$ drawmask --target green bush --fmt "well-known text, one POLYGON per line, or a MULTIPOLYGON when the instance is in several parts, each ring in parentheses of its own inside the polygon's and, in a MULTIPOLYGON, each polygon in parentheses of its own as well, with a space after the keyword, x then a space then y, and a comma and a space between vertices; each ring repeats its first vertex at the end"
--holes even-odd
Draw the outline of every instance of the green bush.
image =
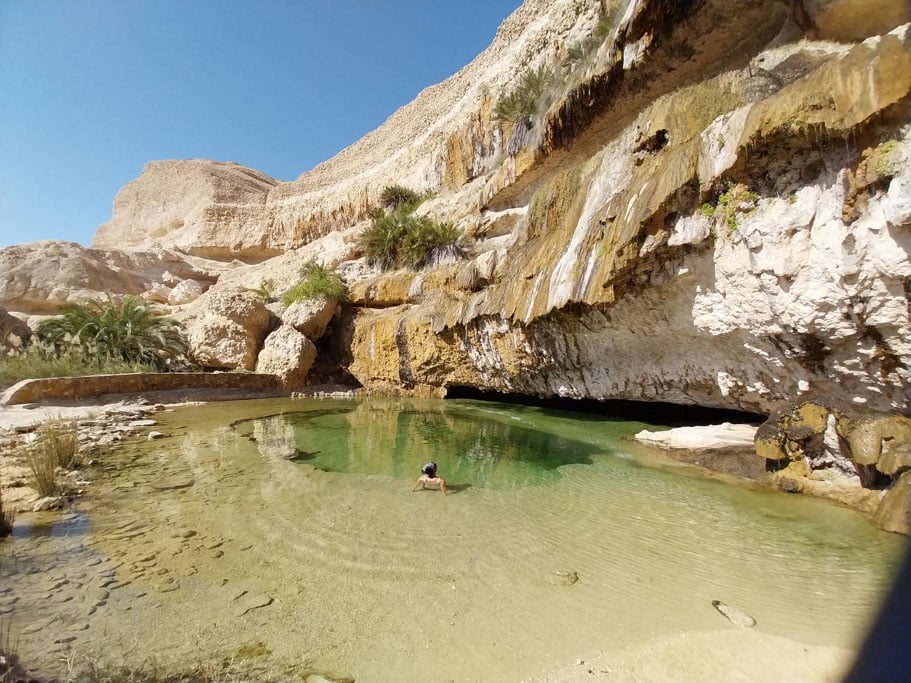
POLYGON ((77 347, 85 359, 96 358, 140 364, 167 371, 169 362, 186 355, 188 345, 179 323, 157 311, 153 306, 132 295, 117 303, 109 295, 107 302, 93 301, 78 304, 68 303, 60 307, 60 317, 45 320, 38 324, 36 334, 42 342, 53 347, 60 354, 77 347))
POLYGON ((418 206, 424 197, 409 188, 395 184, 397 185, 386 186, 381 193, 380 198, 380 206, 393 210, 405 205, 410 205, 412 210, 418 206))
POLYGON ((505 122, 516 122, 522 118, 531 119, 534 115, 548 106, 546 96, 554 78, 553 71, 544 64, 536 68, 526 70, 521 77, 518 86, 510 93, 501 97, 495 106, 493 111, 495 120, 505 122))
POLYGON ((384 270, 401 267, 421 268, 437 262, 444 254, 460 258, 465 255, 459 243, 459 230, 450 223, 439 223, 426 216, 415 216, 409 206, 405 205, 389 212, 377 208, 371 212, 372 225, 361 235, 360 242, 369 262, 374 265, 378 265, 384 270))
POLYGON ((325 298, 340 302, 346 300, 347 296, 345 285, 338 274, 327 267, 315 262, 308 262, 300 270, 301 279, 283 294, 281 300, 282 305, 286 308, 292 304, 310 299, 325 298))

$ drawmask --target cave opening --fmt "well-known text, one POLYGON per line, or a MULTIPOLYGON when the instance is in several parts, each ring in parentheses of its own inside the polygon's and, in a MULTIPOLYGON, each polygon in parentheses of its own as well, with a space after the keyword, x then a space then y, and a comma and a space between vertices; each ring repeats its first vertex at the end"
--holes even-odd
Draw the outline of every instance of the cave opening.
POLYGON ((669 403, 613 399, 605 400, 568 398, 556 396, 546 397, 481 390, 474 387, 459 385, 447 386, 446 399, 471 399, 518 405, 541 407, 553 410, 561 410, 597 414, 607 418, 637 421, 667 425, 671 427, 690 426, 701 426, 726 422, 737 424, 758 424, 766 421, 766 415, 729 409, 669 403))

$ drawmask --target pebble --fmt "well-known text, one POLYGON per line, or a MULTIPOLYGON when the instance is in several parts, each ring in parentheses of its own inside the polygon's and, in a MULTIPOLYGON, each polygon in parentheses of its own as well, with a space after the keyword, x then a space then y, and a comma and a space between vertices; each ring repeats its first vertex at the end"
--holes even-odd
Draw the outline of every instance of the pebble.
POLYGON ((67 636, 62 636, 54 639, 53 643, 65 644, 70 643, 76 640, 76 636, 71 635, 67 636))

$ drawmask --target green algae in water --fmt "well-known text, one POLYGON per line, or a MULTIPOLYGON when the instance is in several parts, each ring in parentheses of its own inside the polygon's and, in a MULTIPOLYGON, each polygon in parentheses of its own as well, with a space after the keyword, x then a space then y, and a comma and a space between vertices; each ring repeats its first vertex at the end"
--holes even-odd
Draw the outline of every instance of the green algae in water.
POLYGON ((515 487, 543 484, 558 479, 560 466, 592 464, 595 456, 613 451, 620 434, 628 434, 637 423, 620 423, 599 418, 573 415, 581 424, 574 425, 568 414, 534 408, 512 407, 508 410, 479 401, 422 402, 381 399, 361 402, 342 402, 330 408, 286 412, 234 423, 235 429, 269 451, 277 449, 282 456, 324 471, 416 478, 422 463, 432 460, 438 463, 440 473, 454 486, 515 487))

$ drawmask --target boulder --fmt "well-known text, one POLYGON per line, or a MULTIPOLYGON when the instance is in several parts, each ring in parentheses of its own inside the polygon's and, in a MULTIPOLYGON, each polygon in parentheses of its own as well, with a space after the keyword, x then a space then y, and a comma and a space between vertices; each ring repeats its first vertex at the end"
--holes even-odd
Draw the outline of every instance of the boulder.
POLYGON ((322 337, 337 309, 337 303, 333 300, 321 297, 290 304, 281 314, 283 324, 291 326, 311 340, 317 340, 322 337))
POLYGON ((167 298, 167 303, 174 305, 180 305, 192 302, 201 296, 206 290, 206 285, 196 280, 188 279, 178 282, 170 292, 167 298))
POLYGON ((206 368, 239 369, 253 370, 256 364, 256 356, 259 349, 261 337, 248 331, 244 326, 224 316, 216 314, 206 314, 199 318, 194 319, 186 331, 191 357, 195 362, 206 368))
POLYGON ((877 525, 886 530, 911 536, 911 469, 901 474, 896 481, 883 497, 874 515, 873 520, 877 525))
POLYGON ((288 325, 282 325, 267 337, 257 360, 256 369, 258 373, 277 375, 288 389, 303 385, 308 373, 316 358, 317 352, 316 347, 305 335, 288 325))

